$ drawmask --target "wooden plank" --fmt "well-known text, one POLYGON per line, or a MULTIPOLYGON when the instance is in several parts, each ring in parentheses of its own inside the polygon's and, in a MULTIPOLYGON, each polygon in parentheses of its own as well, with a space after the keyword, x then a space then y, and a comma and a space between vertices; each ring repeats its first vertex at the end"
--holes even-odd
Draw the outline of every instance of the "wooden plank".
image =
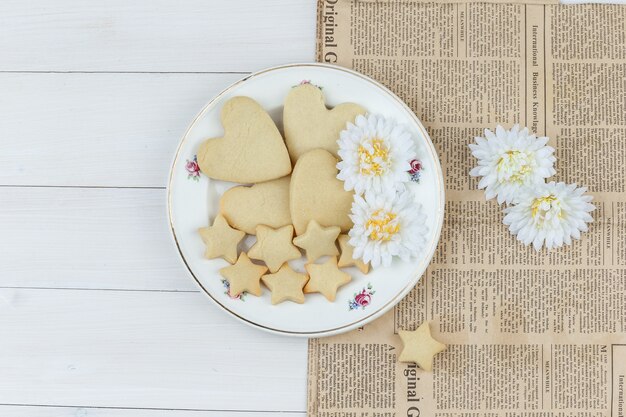
MULTIPOLYGON (((274 417, 278 414, 274 412, 240 411, 226 411, 222 410, 216 411, 192 410, 185 411, 181 410, 161 410, 127 409, 60 407, 13 406, 4 406, 0 405, 0 415, 10 417, 274 417)), ((279 413, 279 417, 303 417, 304 412, 298 413, 279 413)))
POLYGON ((21 185, 72 185, 162 187, 166 185, 169 168, 176 148, 188 125, 205 104, 216 94, 244 75, 238 74, 14 74, 0 73, 0 179, 0 184, 21 185))
POLYGON ((230 0, 221 2, 198 0, 137 0, 130 2, 123 0, 96 1, 60 0, 52 2, 45 0, 3 0, 0 4, 0 71, 158 71, 175 72, 198 71, 251 71, 282 63, 314 60, 315 0, 230 0))
POLYGON ((305 411, 307 340, 275 336, 250 328, 217 310, 200 293, 164 293, 160 292, 0 289, 0 404, 23 404, 165 409, 299 411, 305 411))
POLYGON ((174 290, 197 291, 197 287, 180 260, 170 235, 166 212, 166 191, 159 189, 38 188, 0 187, 0 287, 89 288, 147 290, 174 290))

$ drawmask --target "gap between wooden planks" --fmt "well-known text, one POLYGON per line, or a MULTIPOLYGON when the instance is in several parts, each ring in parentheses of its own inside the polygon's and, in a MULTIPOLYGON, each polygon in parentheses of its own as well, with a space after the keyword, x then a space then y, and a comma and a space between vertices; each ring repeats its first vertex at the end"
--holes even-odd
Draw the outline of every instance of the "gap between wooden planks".
POLYGON ((306 412, 256 411, 252 411, 210 410, 196 410, 148 409, 111 408, 89 407, 42 406, 0 405, 0 416, 15 417, 277 417, 303 417, 306 412))

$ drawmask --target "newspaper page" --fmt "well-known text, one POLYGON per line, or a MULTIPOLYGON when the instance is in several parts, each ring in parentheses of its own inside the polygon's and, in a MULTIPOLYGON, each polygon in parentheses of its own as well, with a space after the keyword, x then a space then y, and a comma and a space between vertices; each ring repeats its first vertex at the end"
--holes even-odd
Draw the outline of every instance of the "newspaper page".
POLYGON ((318 417, 432 416, 441 417, 531 416, 626 417, 626 6, 471 3, 428 3, 406 0, 320 0, 318 11, 318 60, 355 69, 380 81, 402 98, 424 123, 439 153, 446 182, 446 218, 439 246, 429 268, 415 289, 393 311, 352 333, 309 341, 308 415, 318 417), (548 135, 557 155, 557 181, 586 185, 593 194, 596 208, 590 230, 570 246, 538 253, 515 240, 502 223, 502 211, 495 201, 486 201, 468 172, 475 162, 467 145, 486 128, 502 124, 508 127, 519 122, 540 135, 548 135), (427 319, 434 337, 448 345, 448 349, 435 357, 433 373, 397 361, 401 346, 398 329, 413 330, 427 319))

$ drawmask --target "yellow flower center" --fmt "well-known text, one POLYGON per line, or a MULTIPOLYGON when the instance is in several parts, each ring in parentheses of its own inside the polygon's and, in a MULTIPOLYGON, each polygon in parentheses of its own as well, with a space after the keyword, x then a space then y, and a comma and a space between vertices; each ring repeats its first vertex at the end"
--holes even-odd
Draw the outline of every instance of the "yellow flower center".
POLYGON ((553 195, 550 195, 534 199, 531 205, 531 214, 538 228, 542 228, 546 222, 553 222, 555 218, 561 220, 565 215, 557 198, 553 195))
POLYGON ((525 176, 531 172, 532 168, 531 162, 529 156, 526 154, 517 150, 509 150, 500 158, 497 164, 498 177, 500 182, 511 182, 522 183, 525 176))
POLYGON ((397 219, 397 215, 395 213, 384 211, 382 208, 374 212, 371 217, 366 223, 366 228, 369 232, 369 239, 377 241, 389 241, 400 229, 400 225, 397 219))
POLYGON ((386 171, 389 160, 389 156, 388 149, 385 144, 384 141, 378 138, 375 138, 370 141, 369 146, 363 145, 359 146, 358 150, 360 165, 360 174, 369 175, 379 176, 386 171))

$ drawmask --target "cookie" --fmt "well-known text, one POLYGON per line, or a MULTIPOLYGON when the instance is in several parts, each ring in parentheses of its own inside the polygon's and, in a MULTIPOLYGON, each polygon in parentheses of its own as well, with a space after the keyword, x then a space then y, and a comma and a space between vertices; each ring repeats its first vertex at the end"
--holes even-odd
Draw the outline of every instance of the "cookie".
POLYGON ((284 264, 276 273, 265 275, 262 278, 263 283, 271 290, 271 300, 272 304, 277 304, 287 300, 302 304, 305 300, 303 289, 309 279, 306 275, 293 271, 288 264, 284 264))
POLYGON ((432 338, 430 331, 428 322, 424 322, 414 331, 399 330, 399 334, 404 346, 399 358, 399 362, 412 362, 416 364, 425 371, 432 371, 433 356, 446 349, 446 345, 439 342, 432 338))
POLYGON ((290 176, 274 180, 256 184, 250 187, 244 186, 233 187, 225 192, 220 201, 220 212, 232 226, 249 234, 255 235, 257 225, 262 224, 274 228, 278 228, 291 224, 291 218, 289 206, 289 192, 290 176))
POLYGON ((259 225, 256 229, 257 242, 248 250, 248 256, 252 259, 260 260, 264 262, 272 273, 276 272, 287 261, 301 258, 301 251, 292 244, 294 230, 292 224, 276 229, 263 225, 259 225))
POLYGON ((337 261, 336 257, 333 257, 323 264, 308 264, 304 266, 310 276, 309 280, 304 288, 304 293, 311 293, 318 292, 325 296, 331 302, 335 300, 338 288, 346 284, 351 281, 351 276, 348 274, 338 269, 337 261))
POLYGON ((353 224, 349 216, 353 199, 353 193, 344 190, 343 182, 336 178, 337 174, 337 159, 330 153, 322 149, 317 149, 308 152, 300 157, 294 168, 291 178, 290 190, 289 194, 291 218, 297 235, 303 234, 310 220, 314 220, 323 226, 339 226, 342 232, 348 232, 353 224))
POLYGON ((326 227, 320 226, 315 220, 311 220, 304 234, 296 237, 293 241, 295 245, 305 250, 308 262, 313 262, 323 256, 334 256, 339 254, 335 242, 340 232, 340 228, 336 226, 326 227))
POLYGON ((252 263, 246 254, 242 252, 235 264, 224 268, 220 269, 220 274, 229 282, 229 291, 231 296, 235 297, 245 291, 256 296, 260 296, 262 292, 260 284, 261 277, 267 272, 267 267, 252 263))
POLYGON ((365 114, 366 110, 357 104, 349 103, 338 104, 331 111, 326 107, 323 92, 317 87, 310 84, 303 84, 291 89, 286 98, 283 113, 283 120, 285 139, 291 160, 294 164, 301 156, 312 149, 321 148, 337 156, 338 147, 337 142, 340 132, 345 129, 348 123, 354 121, 357 115, 365 114))
POLYGON ((347 234, 343 234, 338 237, 339 244, 341 251, 341 255, 338 264, 339 267, 343 267, 356 266, 362 273, 367 274, 369 271, 369 264, 364 262, 360 259, 353 259, 353 246, 348 243, 350 238, 347 234))
POLYGON ((231 228, 224 216, 218 215, 215 219, 212 226, 201 228, 198 230, 201 237, 206 246, 205 257, 210 259, 222 257, 232 264, 237 260, 237 248, 239 243, 245 236, 244 232, 231 228))
POLYGON ((241 183, 254 183, 266 181, 286 176, 291 172, 291 165, 286 146, 278 129, 269 115, 257 102, 248 97, 234 97, 226 102, 222 108, 221 119, 225 136, 206 140, 200 147, 197 154, 197 159, 200 170, 210 178, 241 183))

